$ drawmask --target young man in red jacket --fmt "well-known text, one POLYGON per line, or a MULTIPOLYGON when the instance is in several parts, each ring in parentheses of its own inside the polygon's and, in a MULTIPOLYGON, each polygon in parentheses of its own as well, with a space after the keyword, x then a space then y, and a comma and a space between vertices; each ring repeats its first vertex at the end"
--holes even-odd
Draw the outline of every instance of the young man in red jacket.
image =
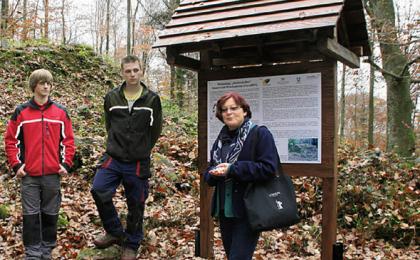
POLYGON ((60 183, 60 176, 68 173, 73 162, 73 157, 75 152, 74 137, 70 118, 64 107, 52 101, 49 96, 53 87, 52 82, 53 78, 50 72, 44 69, 34 70, 29 79, 29 86, 33 93, 33 98, 27 102, 17 106, 8 124, 5 136, 5 149, 9 163, 17 177, 21 180, 21 196, 23 212, 23 242, 25 249, 25 259, 51 259, 51 252, 56 244, 57 223, 59 210, 61 202, 60 183))

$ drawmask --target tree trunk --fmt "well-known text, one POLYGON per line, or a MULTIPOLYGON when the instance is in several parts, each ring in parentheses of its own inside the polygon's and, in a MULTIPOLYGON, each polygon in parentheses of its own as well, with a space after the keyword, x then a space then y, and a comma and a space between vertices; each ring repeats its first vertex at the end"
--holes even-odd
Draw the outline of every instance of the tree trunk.
POLYGON ((130 55, 132 53, 131 46, 131 0, 127 0, 127 44, 127 55, 130 55))
POLYGON ((28 36, 28 25, 27 8, 27 0, 24 0, 23 3, 23 12, 22 16, 23 22, 22 35, 21 39, 24 41, 27 40, 28 36))
POLYGON ((105 51, 107 55, 109 54, 109 50, 110 32, 110 0, 106 0, 106 42, 105 51))
POLYGON ((185 75, 185 70, 180 68, 175 68, 176 74, 175 84, 176 90, 175 94, 176 96, 175 98, 177 101, 178 106, 181 110, 184 109, 184 93, 185 75))
POLYGON ((344 134, 345 116, 345 107, 346 103, 345 98, 345 82, 346 76, 345 78, 346 72, 346 65, 343 64, 342 79, 341 89, 340 102, 341 107, 340 112, 340 142, 343 142, 344 138, 344 134))
POLYGON ((65 20, 65 0, 62 0, 61 12, 62 28, 62 44, 65 45, 67 41, 66 38, 65 20))
POLYGON ((368 122, 368 148, 373 148, 374 144, 374 137, 373 133, 374 129, 373 130, 374 118, 374 95, 375 71, 373 66, 371 64, 370 69, 369 88, 369 103, 368 122))
POLYGON ((49 0, 44 0, 44 38, 47 39, 49 38, 49 0))
POLYGON ((170 100, 174 100, 175 98, 175 80, 176 76, 175 67, 174 65, 170 65, 170 100))
POLYGON ((117 49, 118 45, 117 38, 117 28, 118 28, 117 24, 114 24, 113 27, 113 33, 114 49, 114 53, 113 55, 114 59, 117 59, 117 49))
POLYGON ((403 78, 394 77, 388 73, 382 72, 387 84, 387 151, 394 151, 403 156, 410 156, 414 150, 415 146, 415 137, 411 119, 414 107, 410 95, 410 85, 411 83, 409 71, 405 68, 408 63, 407 57, 403 53, 398 44, 398 36, 396 32, 395 19, 395 12, 392 0, 365 0, 367 3, 367 9, 372 21, 372 26, 378 33, 383 67, 384 71, 390 72, 395 75, 401 75, 403 78))
MULTIPOLYGON (((135 10, 132 17, 132 33, 131 31, 132 37, 132 45, 131 45, 133 49, 132 53, 135 53, 135 41, 136 39, 135 34, 136 18, 140 2, 141 1, 137 0, 137 4, 136 5, 135 10)), ((142 64, 145 65, 145 63, 142 64)), ((143 67, 145 67, 144 65, 143 67)))
MULTIPOLYGON (((36 4, 34 13, 33 17, 34 17, 32 20, 32 24, 30 28, 32 28, 32 36, 34 40, 36 37, 36 32, 38 16, 39 5, 39 1, 37 1, 36 4)), ((39 30, 42 31, 42 28, 39 30)), ((42 36, 42 33, 41 34, 42 36)))
POLYGON ((1 32, 0 34, 1 44, 0 42, 1 47, 7 47, 7 36, 8 18, 9 8, 9 4, 8 0, 2 0, 1 9, 1 24, 0 28, 1 32))
POLYGON ((354 101, 354 112, 353 119, 354 127, 353 125, 354 133, 354 143, 357 147, 357 143, 359 136, 358 121, 357 123, 358 117, 357 119, 358 115, 357 111, 358 105, 358 90, 356 86, 355 90, 354 101))

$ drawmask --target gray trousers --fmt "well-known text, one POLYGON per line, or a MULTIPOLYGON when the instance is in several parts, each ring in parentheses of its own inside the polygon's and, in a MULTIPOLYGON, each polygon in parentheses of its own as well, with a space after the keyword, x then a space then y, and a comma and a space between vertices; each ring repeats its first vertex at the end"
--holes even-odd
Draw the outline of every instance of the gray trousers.
POLYGON ((59 210, 61 202, 60 181, 60 177, 57 173, 53 175, 40 176, 38 177, 26 176, 22 178, 21 189, 21 194, 23 213, 23 242, 25 249, 25 259, 51 259, 51 250, 55 247, 56 243, 57 223, 59 210))

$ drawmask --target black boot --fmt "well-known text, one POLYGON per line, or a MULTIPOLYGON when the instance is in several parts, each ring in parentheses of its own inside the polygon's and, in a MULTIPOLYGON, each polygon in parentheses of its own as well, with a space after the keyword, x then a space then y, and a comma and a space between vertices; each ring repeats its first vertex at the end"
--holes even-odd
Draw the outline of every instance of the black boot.
POLYGON ((23 242, 24 246, 28 246, 39 245, 41 242, 40 215, 38 214, 34 214, 32 215, 23 215, 23 242))
POLYGON ((54 247, 56 243, 57 224, 58 218, 58 214, 56 215, 51 215, 43 213, 41 214, 42 226, 42 240, 45 244, 49 246, 54 247))
POLYGON ((40 214, 33 214, 31 215, 23 215, 23 242, 25 249, 25 259, 39 259, 42 257, 41 244, 41 235, 40 218, 40 214))

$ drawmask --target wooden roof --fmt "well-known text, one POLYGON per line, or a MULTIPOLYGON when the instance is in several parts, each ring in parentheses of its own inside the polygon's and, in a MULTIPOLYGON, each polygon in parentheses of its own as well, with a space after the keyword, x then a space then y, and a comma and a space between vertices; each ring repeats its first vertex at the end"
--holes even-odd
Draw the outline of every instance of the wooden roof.
POLYGON ((239 40, 257 36, 263 37, 281 34, 294 36, 289 32, 310 31, 317 32, 324 29, 330 31, 330 38, 337 38, 338 42, 351 50, 359 47, 358 56, 366 55, 370 53, 368 38, 361 0, 236 0, 184 0, 176 10, 170 22, 160 36, 154 47, 160 47, 177 46, 189 51, 199 51, 210 42, 217 42, 229 40, 239 40))

